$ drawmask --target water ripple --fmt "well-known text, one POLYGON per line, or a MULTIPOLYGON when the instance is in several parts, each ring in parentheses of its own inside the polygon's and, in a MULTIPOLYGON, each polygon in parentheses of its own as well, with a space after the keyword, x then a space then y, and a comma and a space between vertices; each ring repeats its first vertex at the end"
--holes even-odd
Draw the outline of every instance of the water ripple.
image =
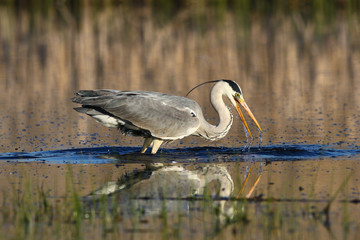
POLYGON ((0 154, 0 161, 17 162, 33 162, 31 161, 63 164, 81 164, 122 163, 166 162, 177 162, 181 163, 194 162, 223 162, 246 161, 293 161, 313 159, 335 158, 342 159, 344 158, 349 159, 359 160, 360 148, 356 147, 345 149, 340 149, 325 145, 268 145, 261 148, 253 147, 245 151, 241 148, 215 147, 197 147, 177 149, 163 149, 160 153, 155 155, 138 153, 141 148, 135 147, 106 147, 82 148, 35 152, 13 152, 0 154))

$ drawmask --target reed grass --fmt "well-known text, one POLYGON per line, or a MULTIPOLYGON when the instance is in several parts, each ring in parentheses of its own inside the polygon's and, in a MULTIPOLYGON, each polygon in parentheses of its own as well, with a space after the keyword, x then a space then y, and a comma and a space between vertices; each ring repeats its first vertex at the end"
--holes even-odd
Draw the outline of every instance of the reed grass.
MULTIPOLYGON (((42 150, 71 146, 78 147, 90 144, 105 145, 118 140, 119 144, 127 145, 131 142, 139 144, 136 140, 118 137, 117 132, 108 130, 87 119, 83 120, 72 110, 70 98, 77 89, 108 88, 130 90, 151 90, 183 95, 196 84, 213 79, 226 78, 236 80, 243 88, 247 101, 265 127, 264 143, 282 141, 276 133, 286 131, 290 137, 287 141, 295 141, 305 121, 298 121, 304 114, 308 116, 308 136, 316 136, 308 142, 322 141, 329 138, 325 130, 334 122, 346 124, 349 128, 354 129, 346 139, 355 138, 356 122, 342 117, 352 113, 359 103, 360 48, 357 43, 360 36, 358 16, 341 11, 332 12, 333 21, 324 20, 320 25, 310 17, 298 11, 282 14, 257 14, 250 12, 247 19, 243 19, 243 15, 238 8, 226 7, 222 14, 222 21, 216 18, 216 7, 198 6, 180 8, 171 18, 159 25, 156 19, 160 10, 147 6, 139 8, 123 5, 97 9, 85 3, 78 11, 66 5, 48 9, 46 15, 21 10, 18 17, 15 9, 0 5, 0 36, 4 47, 0 49, 0 84, 7 93, 0 96, 1 102, 8 103, 0 110, 3 117, 1 151, 42 150), (82 133, 100 133, 99 137, 94 139, 82 133), (290 117, 293 122, 292 127, 286 125, 290 117), (318 123, 315 113, 324 120, 318 123), (267 120, 271 116, 273 123, 267 120)), ((191 95, 203 106, 209 120, 216 118, 208 103, 208 90, 204 88, 191 95)), ((235 138, 241 129, 240 123, 237 131, 231 131, 228 139, 235 138)), ((224 140, 218 143, 225 146, 230 141, 224 140)), ((191 143, 195 139, 185 140, 183 145, 191 143)), ((324 3, 319 1, 319 9, 324 3)), ((338 4, 335 0, 328 4, 338 4)))

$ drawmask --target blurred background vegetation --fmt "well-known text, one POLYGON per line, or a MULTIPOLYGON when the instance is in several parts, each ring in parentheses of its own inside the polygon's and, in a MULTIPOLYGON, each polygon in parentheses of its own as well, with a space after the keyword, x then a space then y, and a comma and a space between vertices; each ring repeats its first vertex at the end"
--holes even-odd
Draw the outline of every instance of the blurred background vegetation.
MULTIPOLYGON (((0 87, 6 91, 0 96, 2 121, 0 138, 2 151, 38 150, 99 145, 127 145, 142 144, 138 141, 120 136, 116 130, 109 130, 88 119, 81 118, 72 108, 71 97, 78 89, 97 89, 148 90, 183 95, 194 86, 204 81, 224 78, 236 80, 243 89, 246 99, 264 130, 264 144, 275 143, 318 143, 341 142, 354 143, 359 125, 356 114, 360 101, 360 0, 322 0, 256 1, 244 0, 212 1, 198 0, 177 1, 159 0, 126 1, 75 0, 44 0, 14 1, 0 0, 0 87), (339 125, 352 131, 348 133, 334 128, 339 125)), ((208 88, 203 88, 190 96, 200 103, 209 120, 216 124, 216 116, 209 103, 208 88)), ((227 139, 214 143, 222 146, 243 141, 242 126, 237 121, 227 139)), ((199 145, 198 140, 184 140, 185 145, 199 145)), ((199 141, 206 146, 210 143, 199 141)))
POLYGON ((255 15, 260 18, 265 18, 271 15, 286 15, 299 14, 309 21, 315 21, 319 26, 334 22, 338 14, 345 14, 349 16, 358 14, 360 10, 360 2, 357 0, 273 0, 266 1, 240 0, 167 0, 71 0, 1 0, 0 5, 8 7, 16 11, 29 11, 33 15, 41 14, 44 18, 49 15, 49 11, 54 8, 58 10, 63 7, 67 8, 75 19, 80 20, 84 5, 91 6, 94 13, 101 11, 105 8, 122 6, 130 8, 137 8, 150 7, 159 14, 154 16, 159 24, 165 24, 170 21, 180 12, 184 9, 190 8, 194 10, 198 17, 205 17, 207 11, 211 10, 217 13, 216 17, 220 19, 224 16, 225 12, 239 13, 239 17, 245 19, 255 15))

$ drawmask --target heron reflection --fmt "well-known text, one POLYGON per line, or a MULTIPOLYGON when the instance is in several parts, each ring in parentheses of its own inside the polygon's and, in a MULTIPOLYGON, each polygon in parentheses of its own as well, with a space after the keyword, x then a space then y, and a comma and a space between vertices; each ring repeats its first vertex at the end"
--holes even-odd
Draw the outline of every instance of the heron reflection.
MULTIPOLYGON (((243 187, 238 194, 234 193, 234 182, 226 164, 218 164, 198 166, 194 169, 179 165, 147 164, 144 170, 135 170, 132 172, 121 176, 118 181, 111 181, 106 183, 84 198, 84 201, 91 203, 105 195, 110 197, 112 204, 114 199, 120 204, 126 206, 132 205, 132 211, 137 210, 141 211, 144 216, 158 214, 160 214, 164 206, 163 201, 166 201, 166 208, 167 212, 172 212, 179 209, 180 204, 183 213, 187 214, 190 210, 191 199, 197 199, 201 200, 208 199, 212 199, 211 204, 219 209, 221 221, 227 218, 231 218, 234 213, 233 201, 228 201, 230 197, 242 196, 243 187)), ((250 196, 257 183, 251 187, 246 197, 250 196)), ((244 179, 243 186, 248 181, 248 177, 244 179)), ((249 176, 251 169, 245 173, 249 176)), ((110 207, 114 205, 109 204, 110 207)))
POLYGON ((135 171, 129 174, 124 175, 117 181, 107 183, 92 193, 92 195, 111 194, 122 191, 121 192, 126 195, 138 198, 150 198, 154 199, 171 198, 184 198, 203 195, 210 183, 215 182, 218 186, 217 191, 212 193, 212 197, 229 197, 234 189, 234 183, 225 165, 208 165, 204 167, 199 167, 195 170, 189 170, 179 165, 171 165, 167 166, 152 164, 148 164, 145 170, 141 171, 135 171))

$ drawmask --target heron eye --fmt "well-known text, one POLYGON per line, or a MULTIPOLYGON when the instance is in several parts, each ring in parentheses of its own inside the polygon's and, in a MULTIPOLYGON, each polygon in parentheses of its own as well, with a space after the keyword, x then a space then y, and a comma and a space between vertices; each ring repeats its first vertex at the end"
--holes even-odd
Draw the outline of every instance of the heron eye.
POLYGON ((236 93, 235 96, 236 98, 240 98, 240 94, 238 93, 236 93))

